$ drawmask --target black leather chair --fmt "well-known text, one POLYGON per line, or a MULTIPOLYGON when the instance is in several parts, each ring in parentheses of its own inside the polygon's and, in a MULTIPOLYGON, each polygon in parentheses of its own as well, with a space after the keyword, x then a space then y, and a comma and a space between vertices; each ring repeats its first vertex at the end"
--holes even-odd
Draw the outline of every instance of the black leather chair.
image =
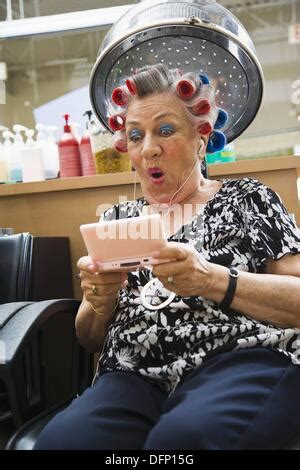
POLYGON ((1 314, 6 309, 6 318, 3 319, 0 332, 0 345, 5 343, 5 362, 4 367, 0 367, 0 386, 2 401, 2 420, 12 419, 17 431, 7 448, 14 448, 31 449, 40 431, 53 415, 84 390, 91 383, 93 372, 93 356, 84 350, 77 341, 74 328, 74 320, 80 303, 75 300, 67 299, 63 300, 54 300, 30 303, 3 304, 1 314), (19 441, 20 431, 24 435, 21 444, 19 441), (11 317, 13 308, 16 313, 11 317))
POLYGON ((34 237, 26 233, 0 238, 0 432, 13 427, 17 430, 25 423, 35 417, 38 422, 41 414, 52 413, 80 393, 91 383, 93 372, 93 356, 83 349, 78 343, 75 332, 75 318, 80 302, 73 299, 72 281, 69 242, 66 237, 34 237))
POLYGON ((34 301, 65 298, 73 298, 72 276, 70 255, 69 240, 65 237, 34 237, 29 233, 22 233, 14 235, 0 237, 0 304, 12 302, 25 301, 34 301))

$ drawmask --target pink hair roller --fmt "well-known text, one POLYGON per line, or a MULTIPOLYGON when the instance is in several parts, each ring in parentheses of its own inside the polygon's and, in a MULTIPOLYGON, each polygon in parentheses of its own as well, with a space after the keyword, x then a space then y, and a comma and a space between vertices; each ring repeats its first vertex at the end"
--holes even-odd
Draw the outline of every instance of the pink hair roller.
POLYGON ((180 79, 176 85, 176 92, 179 97, 180 98, 184 100, 188 100, 192 98, 192 97, 195 93, 197 89, 195 84, 192 80, 186 79, 180 79))
POLYGON ((128 102, 128 94, 124 88, 125 87, 118 87, 113 90, 112 95, 111 97, 113 102, 117 105, 122 107, 126 105, 128 102))
POLYGON ((203 121, 205 122, 200 123, 198 127, 197 128, 197 132, 202 135, 206 135, 211 133, 213 131, 213 127, 211 123, 207 121, 203 121))
POLYGON ((197 132, 200 134, 205 135, 210 134, 213 130, 216 121, 218 116, 218 112, 219 110, 216 106, 212 106, 210 111, 206 114, 199 117, 197 121, 198 123, 197 128, 197 132))
POLYGON ((131 95, 135 95, 137 94, 137 90, 135 85, 132 79, 127 79, 126 81, 126 85, 128 90, 131 95))
POLYGON ((211 108, 211 106, 210 102, 206 99, 201 98, 192 106, 192 110, 193 114, 198 115, 206 114, 210 112, 211 108))
POLYGON ((214 92, 213 88, 209 85, 202 85, 201 88, 200 94, 196 101, 192 104, 192 108, 191 109, 193 113, 193 114, 198 115, 206 114, 210 112, 213 104, 214 104, 214 92))
POLYGON ((118 139, 114 144, 115 149, 120 152, 123 153, 127 153, 128 151, 127 143, 125 139, 118 139))
POLYGON ((113 132, 119 131, 124 129, 125 127, 126 118, 123 115, 119 114, 115 114, 117 115, 110 116, 108 120, 108 124, 110 128, 113 132))

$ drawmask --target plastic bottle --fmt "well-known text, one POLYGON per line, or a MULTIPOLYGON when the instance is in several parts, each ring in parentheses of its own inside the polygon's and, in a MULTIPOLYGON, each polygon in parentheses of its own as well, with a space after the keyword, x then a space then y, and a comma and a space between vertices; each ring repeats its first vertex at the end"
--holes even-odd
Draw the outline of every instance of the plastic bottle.
POLYGON ((111 173, 129 171, 131 170, 131 162, 128 153, 121 153, 114 148, 113 138, 111 133, 106 130, 99 122, 92 121, 90 129, 91 143, 95 164, 97 174, 111 173))
POLYGON ((11 171, 12 151, 12 144, 13 146, 11 139, 13 140, 14 139, 14 135, 13 133, 9 131, 5 131, 4 133, 3 131, 3 137, 4 141, 3 145, 4 159, 5 159, 7 163, 8 173, 8 182, 12 182, 10 177, 11 171))
POLYGON ((221 152, 217 152, 215 153, 211 153, 213 154, 207 153, 206 156, 206 162, 209 166, 209 164, 213 164, 217 162, 216 156, 221 152))
POLYGON ((42 149, 44 164, 46 178, 50 178, 51 176, 51 155, 49 151, 49 148, 48 143, 46 139, 46 126, 42 123, 37 123, 35 127, 37 132, 36 141, 40 148, 42 149))
POLYGON ((220 161, 220 163, 234 162, 236 159, 235 155, 234 144, 232 143, 228 143, 220 152, 220 157, 219 155, 220 161))
POLYGON ((90 137, 89 128, 91 120, 92 111, 86 111, 83 116, 87 116, 88 118, 86 125, 86 131, 81 139, 80 146, 80 152, 82 172, 83 176, 92 175, 96 174, 95 164, 91 146, 91 142, 90 137))
POLYGON ((48 164, 48 168, 46 170, 46 178, 57 178, 59 173, 59 157, 58 146, 55 139, 54 134, 58 130, 58 126, 47 126, 46 129, 48 134, 47 139, 47 155, 46 160, 48 164))
POLYGON ((24 148, 24 142, 22 137, 21 132, 27 130, 27 128, 18 124, 13 125, 13 130, 15 133, 14 138, 14 142, 12 146, 12 151, 10 163, 10 180, 13 182, 22 182, 22 152, 21 152, 24 148))
POLYGON ((79 146, 81 141, 81 136, 80 132, 81 126, 78 122, 70 122, 69 124, 71 128, 72 135, 77 139, 79 146))
POLYGON ((41 145, 33 140, 34 131, 33 129, 29 129, 24 132, 27 137, 26 143, 24 147, 21 151, 22 155, 22 162, 23 182, 27 182, 40 181, 45 180, 45 170, 43 152, 41 145))
POLYGON ((68 123, 69 115, 65 113, 64 118, 66 122, 64 126, 64 132, 62 137, 58 143, 60 166, 60 176, 61 178, 81 176, 82 174, 80 158, 80 154, 79 145, 77 139, 73 135, 71 131, 70 125, 68 123))
MULTIPOLYGON (((4 146, 1 141, 0 144, 0 183, 6 183, 8 180, 8 163, 5 152, 4 146)), ((0 132, 6 131, 9 129, 8 128, 4 126, 0 126, 0 132)))

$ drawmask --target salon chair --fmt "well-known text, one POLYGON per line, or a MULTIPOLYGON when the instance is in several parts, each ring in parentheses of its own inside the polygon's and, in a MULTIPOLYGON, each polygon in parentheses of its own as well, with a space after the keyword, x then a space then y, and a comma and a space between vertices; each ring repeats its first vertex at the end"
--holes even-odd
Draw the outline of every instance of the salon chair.
MULTIPOLYGON (((9 437, 12 428, 16 430, 35 417, 40 429, 42 424, 41 418, 43 414, 48 415, 71 400, 91 383, 93 371, 93 356, 83 349, 77 341, 75 330, 75 318, 80 302, 73 299, 73 295, 69 240, 64 237, 35 237, 27 233, 23 233, 0 238, 0 433, 9 437)), ((25 448, 31 448, 34 442, 27 439, 25 448)))
POLYGON ((0 304, 12 302, 25 301, 34 301, 65 298, 73 298, 72 276, 70 256, 69 240, 65 237, 35 237, 28 233, 19 233, 19 234, 0 237, 0 304))

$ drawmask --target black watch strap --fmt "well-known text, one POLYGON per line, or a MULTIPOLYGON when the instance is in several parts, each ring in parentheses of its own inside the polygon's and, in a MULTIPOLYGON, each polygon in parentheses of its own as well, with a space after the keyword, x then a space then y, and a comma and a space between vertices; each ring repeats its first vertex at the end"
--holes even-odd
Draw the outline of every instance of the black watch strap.
POLYGON ((229 308, 231 304, 236 291, 237 279, 239 275, 239 271, 235 268, 230 266, 229 271, 229 281, 227 290, 223 300, 220 302, 219 306, 222 308, 229 308))

